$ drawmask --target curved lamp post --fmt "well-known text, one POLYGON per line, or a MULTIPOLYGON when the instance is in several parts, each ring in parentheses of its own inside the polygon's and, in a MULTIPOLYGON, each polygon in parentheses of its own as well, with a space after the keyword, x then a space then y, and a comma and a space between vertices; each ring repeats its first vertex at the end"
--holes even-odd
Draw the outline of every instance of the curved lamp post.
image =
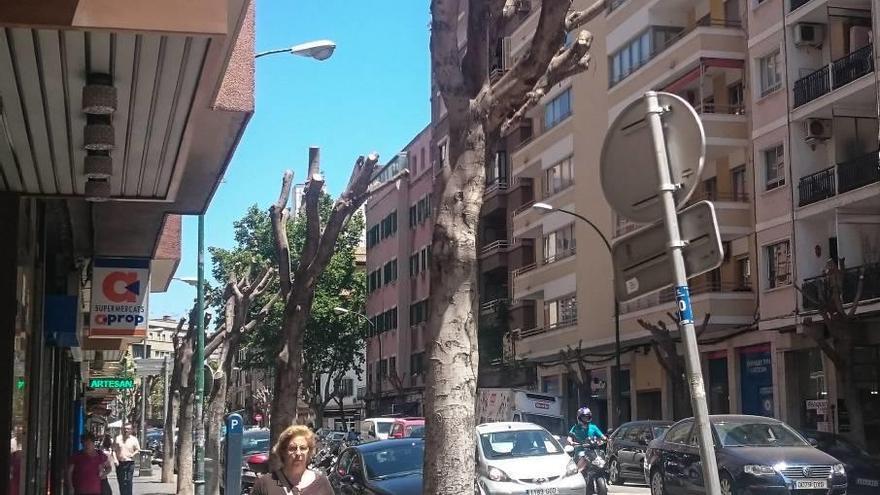
MULTIPOLYGON (((619 427, 621 423, 621 414, 622 390, 620 377, 621 373, 621 357, 620 324, 619 302, 615 292, 614 299, 615 350, 615 364, 617 369, 615 379, 615 427, 619 427)), ((607 238, 595 224, 585 217, 575 212, 561 208, 557 208, 547 203, 537 202, 532 205, 532 208, 548 213, 556 211, 570 215, 589 225, 602 240, 610 256, 612 253, 611 245, 607 238)))
POLYGON ((337 45, 333 41, 327 40, 318 40, 292 46, 287 48, 276 49, 260 52, 255 55, 255 59, 265 56, 280 53, 289 53, 292 55, 296 55, 315 59, 321 61, 325 60, 331 57, 335 50, 337 45))

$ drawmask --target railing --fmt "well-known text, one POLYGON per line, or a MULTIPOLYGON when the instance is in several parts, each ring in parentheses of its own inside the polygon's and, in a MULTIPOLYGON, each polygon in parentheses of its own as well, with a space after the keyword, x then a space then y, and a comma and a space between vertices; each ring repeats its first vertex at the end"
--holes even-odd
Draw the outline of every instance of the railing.
POLYGON ((574 317, 541 327, 521 330, 519 333, 521 339, 527 338, 555 331, 560 329, 578 325, 577 324, 577 317, 574 317))
POLYGON ((740 115, 745 115, 745 104, 730 104, 724 105, 712 103, 704 103, 697 106, 695 109, 699 114, 717 114, 740 115))
MULTIPOLYGON (((862 290, 860 302, 880 298, 880 265, 874 264, 866 266, 859 266, 845 269, 843 273, 842 294, 843 304, 849 304, 855 301, 859 280, 864 268, 864 273, 862 279, 862 290)), ((801 287, 802 295, 802 304, 805 310, 817 310, 819 305, 829 300, 831 296, 831 288, 826 275, 804 279, 801 287)))
POLYGON ((870 73, 874 71, 873 55, 873 44, 868 44, 796 81, 793 88, 794 106, 798 107, 870 73))
POLYGON ((524 274, 534 270, 538 267, 536 263, 532 263, 516 269, 512 272, 514 279, 524 274))
POLYGON ((544 258, 543 263, 544 265, 551 264, 572 256, 576 253, 576 248, 573 247, 568 249, 561 251, 554 255, 544 258))
POLYGON ((644 225, 629 221, 625 221, 625 222, 617 224, 615 228, 615 236, 618 237, 634 231, 638 229, 644 225))
MULTIPOLYGON (((620 309, 623 314, 655 307, 660 305, 674 302, 676 298, 675 289, 670 287, 653 294, 638 298, 627 302, 621 303, 620 309)), ((713 281, 704 281, 699 283, 689 285, 690 292, 691 296, 709 293, 727 293, 750 292, 752 286, 741 283, 737 283, 713 281)))
POLYGON ((807 3, 808 3, 812 0, 791 0, 790 8, 790 12, 792 12, 799 8, 807 3))
POLYGON ((880 159, 878 159, 878 151, 874 151, 870 153, 849 161, 838 164, 837 168, 838 180, 838 186, 841 193, 849 191, 876 182, 880 181, 880 159))
POLYGON ((835 167, 831 167, 801 178, 799 182, 799 206, 804 206, 810 204, 832 197, 836 194, 835 179, 835 167))
POLYGON ((746 192, 738 193, 720 193, 716 191, 707 191, 703 190, 694 192, 689 201, 689 205, 697 202, 706 200, 710 201, 733 202, 741 202, 745 203, 749 202, 749 196, 746 192))
POLYGON ((510 304, 507 298, 497 298, 480 304, 480 314, 488 314, 497 312, 502 306, 510 304))
POLYGON ((522 205, 515 210, 513 215, 516 216, 521 214, 529 210, 535 202, 535 200, 531 200, 522 205))
POLYGON ((509 249, 510 245, 509 241, 505 240, 497 240, 488 244, 481 249, 480 254, 485 255, 497 250, 502 250, 509 249))
POLYGON ((508 189, 508 182, 506 178, 497 178, 491 181, 487 181, 484 191, 484 195, 487 195, 493 192, 498 191, 503 191, 508 189))

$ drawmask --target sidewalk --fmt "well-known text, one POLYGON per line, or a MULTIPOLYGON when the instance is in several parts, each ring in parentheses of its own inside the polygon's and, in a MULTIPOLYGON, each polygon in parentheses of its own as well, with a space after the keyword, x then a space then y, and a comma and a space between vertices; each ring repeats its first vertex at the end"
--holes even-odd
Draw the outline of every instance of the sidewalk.
MULTIPOLYGON (((157 469, 158 466, 154 466, 152 472, 152 476, 143 477, 135 476, 133 482, 133 495, 168 495, 176 493, 176 483, 161 483, 161 469, 157 469)), ((114 495, 119 495, 119 490, 118 483, 114 472, 108 478, 114 495)))

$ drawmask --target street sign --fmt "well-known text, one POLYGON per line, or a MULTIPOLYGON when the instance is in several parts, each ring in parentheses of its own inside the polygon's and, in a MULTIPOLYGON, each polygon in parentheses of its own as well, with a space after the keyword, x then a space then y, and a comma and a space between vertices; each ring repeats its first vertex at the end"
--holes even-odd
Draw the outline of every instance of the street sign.
POLYGON ((162 374, 165 363, 165 359, 152 358, 154 359, 135 359, 134 362, 136 374, 140 377, 145 376, 152 376, 162 374))
MULTIPOLYGON (((663 219, 663 211, 658 186, 660 182, 651 128, 646 117, 644 99, 640 98, 626 107, 614 121, 606 135, 601 154, 600 168, 602 188, 607 201, 618 214, 632 221, 640 223, 649 223, 663 219)), ((671 182, 677 186, 673 193, 676 207, 681 208, 687 201, 699 183, 705 159, 705 136, 701 121, 692 107, 684 100, 676 95, 668 93, 657 93, 660 105, 666 109, 662 117, 671 182)))
POLYGON ((148 299, 151 261, 146 258, 94 258, 93 263, 89 337, 98 338, 145 337, 147 332, 148 299))
POLYGON ((123 378, 119 377, 109 378, 102 377, 100 378, 90 378, 88 387, 94 389, 130 389, 134 388, 134 380, 130 378, 123 378))
MULTIPOLYGON (((661 221, 617 239, 612 246, 612 256, 614 273, 615 291, 619 301, 627 301, 665 288, 674 284, 674 274, 669 268, 671 261, 667 246, 668 240, 665 224, 661 221)), ((711 202, 703 201, 682 210, 678 216, 681 239, 686 243, 682 250, 687 276, 690 278, 715 269, 723 262, 723 248, 714 208, 711 202)))
POLYGON ((225 475, 224 484, 224 493, 237 494, 241 493, 242 452, 243 420, 239 414, 233 413, 226 418, 226 434, 224 462, 224 470, 225 475))

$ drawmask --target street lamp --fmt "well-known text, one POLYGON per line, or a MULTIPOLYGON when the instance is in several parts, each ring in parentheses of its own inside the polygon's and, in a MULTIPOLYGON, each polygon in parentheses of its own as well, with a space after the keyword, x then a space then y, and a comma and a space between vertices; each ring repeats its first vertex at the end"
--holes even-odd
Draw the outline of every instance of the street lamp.
MULTIPOLYGON (((616 404, 615 411, 615 427, 619 427, 621 423, 622 388, 620 379, 621 373, 621 357, 620 324, 619 302, 615 291, 614 296, 614 314, 615 336, 615 361, 616 367, 615 400, 616 404)), ((574 217, 582 221, 591 227, 602 240, 610 256, 612 255, 612 250, 610 242, 597 226, 591 221, 585 217, 575 212, 561 208, 557 208, 547 203, 537 202, 532 205, 532 208, 546 213, 557 211, 574 217)), ((612 282, 612 290, 614 290, 614 285, 612 282)))
POLYGON ((318 40, 292 46, 287 48, 275 49, 262 52, 256 54, 254 58, 259 58, 265 56, 278 53, 288 53, 295 55, 311 58, 321 61, 325 60, 331 57, 336 48, 336 44, 332 41, 328 40, 318 40))
MULTIPOLYGON (((376 327, 374 322, 370 320, 367 316, 361 313, 340 307, 335 307, 334 310, 337 314, 351 314, 359 317, 367 322, 372 330, 372 333, 376 334, 378 343, 378 353, 377 368, 382 359, 382 347, 381 336, 376 331, 376 327)), ((377 369, 376 392, 376 411, 378 414, 379 406, 379 401, 381 394, 381 382, 382 378, 377 369)))
POLYGON ((186 284, 193 287, 197 287, 198 285, 198 278, 194 277, 172 277, 172 280, 176 280, 186 284))

